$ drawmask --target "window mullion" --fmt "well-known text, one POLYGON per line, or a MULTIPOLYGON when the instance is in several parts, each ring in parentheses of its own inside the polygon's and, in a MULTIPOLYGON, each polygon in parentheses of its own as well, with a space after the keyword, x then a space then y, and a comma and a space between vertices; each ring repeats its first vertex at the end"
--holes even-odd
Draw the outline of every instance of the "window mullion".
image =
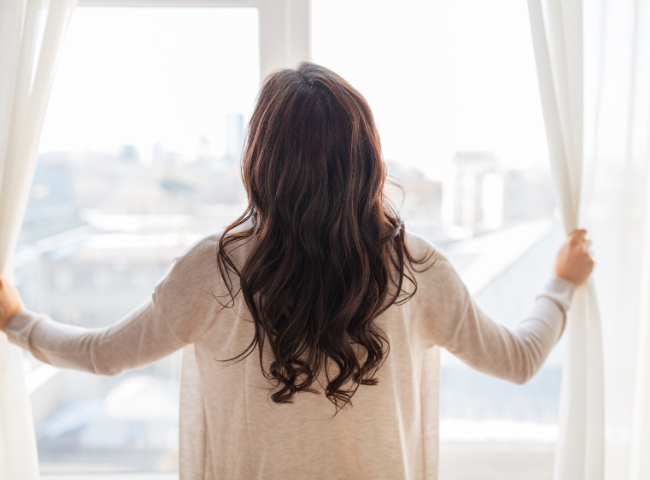
POLYGON ((263 80, 272 70, 294 66, 300 61, 309 59, 311 55, 311 0, 259 0, 260 55, 260 75, 263 80))

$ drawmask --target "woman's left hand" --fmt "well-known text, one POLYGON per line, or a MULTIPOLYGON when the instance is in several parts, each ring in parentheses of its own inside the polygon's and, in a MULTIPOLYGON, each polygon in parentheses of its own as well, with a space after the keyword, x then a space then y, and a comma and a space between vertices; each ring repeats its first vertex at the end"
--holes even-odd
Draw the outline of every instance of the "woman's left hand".
POLYGON ((0 331, 5 331, 8 323, 14 315, 24 308, 24 305, 20 296, 16 288, 9 282, 8 282, 4 276, 0 275, 0 331))

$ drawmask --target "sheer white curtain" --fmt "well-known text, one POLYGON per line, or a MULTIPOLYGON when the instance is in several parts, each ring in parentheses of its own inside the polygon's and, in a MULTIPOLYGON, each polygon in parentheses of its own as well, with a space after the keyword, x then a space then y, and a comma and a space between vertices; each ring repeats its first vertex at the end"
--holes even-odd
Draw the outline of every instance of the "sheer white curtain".
MULTIPOLYGON (((11 260, 20 229, 34 170, 41 132, 52 83, 57 58, 62 45, 64 36, 77 0, 0 0, 0 270, 5 274, 11 274, 11 260)), ((5 335, 0 333, 0 478, 28 480, 38 478, 38 466, 29 399, 25 385, 21 350, 8 343, 5 335)))
MULTIPOLYGON (((582 225, 581 210, 584 206, 583 196, 584 162, 584 115, 584 77, 583 6, 581 0, 528 0, 529 10, 538 77, 552 171, 565 230, 569 233, 582 225)), ((560 437, 556 453, 555 480, 600 480, 604 474, 604 420, 603 353, 600 320, 594 285, 591 281, 576 292, 566 327, 566 353, 563 374, 560 411, 560 437)))
POLYGON ((584 5, 585 39, 585 138, 585 167, 588 207, 585 211, 585 219, 595 241, 597 266, 594 275, 602 308, 606 388, 605 393, 606 418, 605 431, 605 477, 609 480, 638 480, 650 478, 650 46, 650 0, 592 0, 584 5))

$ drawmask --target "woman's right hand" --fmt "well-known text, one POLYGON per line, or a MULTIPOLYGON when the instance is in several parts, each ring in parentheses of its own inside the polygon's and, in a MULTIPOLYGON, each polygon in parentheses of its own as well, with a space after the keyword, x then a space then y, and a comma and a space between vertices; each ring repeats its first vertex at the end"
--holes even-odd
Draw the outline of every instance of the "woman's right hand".
POLYGON ((586 239, 586 230, 582 229, 572 232, 566 242, 558 252, 555 269, 555 275, 563 278, 572 282, 577 286, 584 284, 593 270, 594 266, 594 262, 589 249, 592 242, 586 239))
POLYGON ((4 332, 8 323, 13 317, 17 313, 25 307, 20 296, 16 288, 1 275, 0 276, 0 331, 4 332))

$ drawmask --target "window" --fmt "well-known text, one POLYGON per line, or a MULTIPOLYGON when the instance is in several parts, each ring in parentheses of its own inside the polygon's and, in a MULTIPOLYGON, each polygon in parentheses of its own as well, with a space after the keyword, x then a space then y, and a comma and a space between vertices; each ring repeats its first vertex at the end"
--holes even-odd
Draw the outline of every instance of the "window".
MULTIPOLYGON (((231 0, 239 8, 189 8, 81 7, 75 12, 59 66, 41 142, 40 155, 15 261, 17 282, 27 304, 63 322, 92 327, 108 325, 140 303, 166 271, 171 260, 195 240, 229 222, 241 212, 244 198, 237 165, 244 131, 258 89, 259 76, 284 63, 305 57, 310 25, 298 2, 285 12, 263 7, 264 2, 231 0), (291 34, 277 32, 286 20, 291 34)), ((389 192, 411 230, 431 240, 453 262, 485 313, 510 326, 524 316, 550 271, 553 255, 563 236, 557 223, 525 3, 515 0, 402 0, 311 0, 311 40, 314 60, 342 75, 366 97, 375 115, 389 172, 400 181, 406 195, 394 187, 389 192)), ((42 472, 77 472, 175 471, 177 467, 177 430, 179 354, 143 369, 110 379, 55 369, 27 358, 42 472)), ((557 434, 557 412, 561 358, 557 349, 536 378, 522 388, 477 374, 443 351, 441 404, 442 478, 551 478, 553 447, 557 434)))
MULTIPOLYGON (((313 54, 315 61, 333 69, 361 91, 373 109, 390 175, 399 179, 406 195, 394 188, 390 193, 404 216, 407 228, 427 238, 452 261, 482 309, 495 320, 513 326, 524 318, 551 271, 555 251, 563 237, 554 214, 555 210, 526 4, 515 0, 376 1, 313 0, 313 54)), ((476 478, 552 478, 553 449, 557 434, 561 358, 557 348, 538 375, 525 386, 517 386, 474 372, 444 350, 442 354, 441 423, 441 479, 476 478)))
MULTIPOLYGON (((238 164, 244 126, 249 117, 259 84, 258 10, 251 8, 81 8, 76 9, 58 68, 41 143, 37 168, 15 262, 17 282, 29 307, 48 313, 58 321, 95 328, 112 323, 145 300, 169 267, 171 260, 197 239, 230 222, 243 208, 245 194, 239 178, 238 164)), ((179 352, 153 365, 112 378, 56 369, 29 361, 29 376, 42 472, 177 471, 179 352)))

